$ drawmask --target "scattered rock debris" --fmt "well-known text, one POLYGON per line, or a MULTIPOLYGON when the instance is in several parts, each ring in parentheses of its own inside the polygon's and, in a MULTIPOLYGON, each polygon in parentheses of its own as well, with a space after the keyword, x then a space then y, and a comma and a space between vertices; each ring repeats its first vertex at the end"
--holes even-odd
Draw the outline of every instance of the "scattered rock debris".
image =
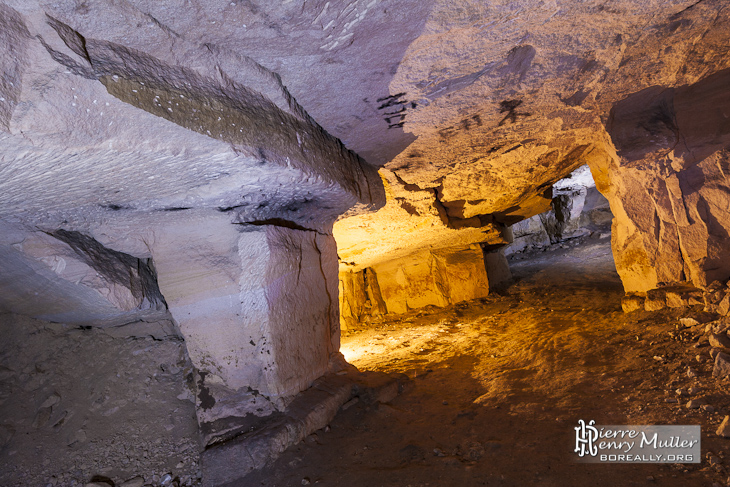
MULTIPOLYGON (((729 471, 725 456, 730 444, 717 430, 730 411, 727 380, 713 377, 712 347, 692 348, 699 338, 723 326, 720 315, 704 312, 703 305, 624 313, 621 306, 623 288, 614 270, 608 240, 587 239, 569 250, 557 247, 511 263, 516 282, 500 294, 442 309, 418 310, 343 337, 343 353, 358 369, 405 373, 411 379, 409 388, 389 403, 369 406, 359 402, 334 418, 329 434, 319 434, 317 444, 300 444, 286 451, 276 463, 247 477, 245 485, 296 485, 305 477, 319 479, 322 484, 358 487, 405 485, 523 486, 528 485, 644 485, 648 482, 669 486, 725 486, 729 471), (701 464, 616 464, 608 467, 574 462, 573 452, 577 419, 596 420, 597 424, 700 424, 703 454, 710 450, 722 462, 711 465, 704 456, 701 464), (701 405, 695 409, 686 407, 691 400, 701 405)), ((730 429, 725 419, 722 431, 730 429)))
POLYGON ((192 369, 182 341, 173 339, 133 338, 113 337, 98 328, 85 329, 40 321, 16 315, 0 314, 0 325, 5 346, 0 357, 0 483, 3 487, 66 486, 86 487, 200 486, 198 428, 189 380, 192 369))

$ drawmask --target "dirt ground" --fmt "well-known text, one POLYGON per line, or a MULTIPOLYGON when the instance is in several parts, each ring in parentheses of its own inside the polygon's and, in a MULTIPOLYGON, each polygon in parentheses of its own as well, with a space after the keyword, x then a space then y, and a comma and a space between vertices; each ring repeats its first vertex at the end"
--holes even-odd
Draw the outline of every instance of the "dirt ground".
POLYGON ((3 347, 0 357, 0 487, 82 487, 93 479, 106 481, 103 485, 160 485, 168 475, 177 478, 182 486, 200 485, 199 448, 194 398, 188 378, 192 369, 182 340, 145 337, 115 337, 98 328, 81 328, 45 322, 17 315, 0 314, 0 325, 3 347))
POLYGON ((517 254, 510 263, 516 281, 499 295, 442 309, 413 313, 343 337, 343 353, 358 369, 405 373, 412 379, 405 392, 390 403, 369 407, 359 403, 340 412, 331 425, 286 451, 270 468, 249 476, 237 486, 286 486, 303 485, 346 486, 706 486, 730 484, 730 440, 715 436, 715 430, 730 409, 729 382, 713 379, 708 346, 694 348, 699 336, 677 324, 679 317, 692 316, 703 322, 713 318, 691 308, 624 314, 621 309, 622 286, 614 269, 609 240, 580 240, 530 255, 517 254), (702 464, 589 464, 576 462, 574 428, 581 419, 603 425, 655 424, 702 426, 702 464), (685 405, 690 398, 704 397, 711 408, 689 410, 685 405), (676 390, 697 387, 692 396, 678 396, 676 390), (686 374, 689 366, 699 375, 693 379, 686 374))

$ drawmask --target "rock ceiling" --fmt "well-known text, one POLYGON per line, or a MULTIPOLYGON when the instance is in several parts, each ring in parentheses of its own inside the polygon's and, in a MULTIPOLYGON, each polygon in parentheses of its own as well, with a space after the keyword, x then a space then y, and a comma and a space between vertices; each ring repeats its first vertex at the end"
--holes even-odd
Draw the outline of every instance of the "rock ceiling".
POLYGON ((301 215, 333 215, 358 201, 371 207, 383 204, 376 177, 367 164, 356 170, 320 165, 312 175, 307 165, 337 152, 352 160, 331 138, 307 126, 308 116, 381 173, 387 192, 387 206, 377 214, 348 214, 334 226, 342 260, 360 267, 419 246, 445 246, 476 242, 506 242, 505 226, 547 209, 552 184, 586 162, 609 157, 613 149, 603 125, 613 104, 646 87, 687 85, 728 66, 729 9, 723 0, 575 1, 380 0, 212 1, 44 1, 6 0, 1 13, 5 39, 21 56, 3 54, 4 78, 2 109, 7 159, 17 162, 5 168, 2 203, 7 214, 27 213, 34 219, 56 224, 87 203, 104 208, 162 209, 206 206, 259 208, 238 218, 283 218, 311 228, 320 218, 301 215), (255 117, 247 109, 260 94, 281 111, 280 118, 255 117), (194 93, 186 108, 201 109, 199 118, 167 113, 164 103, 194 93), (218 109, 225 122, 241 120, 241 130, 222 133, 218 109), (262 171, 261 164, 279 155, 277 171, 262 171), (47 215, 64 203, 67 211, 54 219, 47 215), (255 128, 263 130, 257 139, 239 135, 255 128), (271 204, 284 191, 286 204, 271 204), (288 127, 282 134, 271 128, 279 123, 288 127), (238 82, 253 91, 235 91, 238 82), (301 203, 291 211, 291 199, 301 203))
MULTIPOLYGON (((611 242, 625 290, 654 310, 655 290, 677 282, 718 291, 712 281, 730 276, 727 247, 730 231, 730 68, 730 4, 725 0, 281 0, 0 0, 0 310, 79 325, 115 328, 118 336, 182 336, 195 373, 196 413, 208 446, 250 428, 246 416, 279 413, 317 378, 344 366, 339 350, 338 269, 364 299, 350 308, 391 312, 478 297, 509 270, 498 248, 512 240, 510 225, 549 208, 553 184, 587 163, 615 216, 611 242)), ((717 294, 713 306, 727 314, 730 301, 717 294)))

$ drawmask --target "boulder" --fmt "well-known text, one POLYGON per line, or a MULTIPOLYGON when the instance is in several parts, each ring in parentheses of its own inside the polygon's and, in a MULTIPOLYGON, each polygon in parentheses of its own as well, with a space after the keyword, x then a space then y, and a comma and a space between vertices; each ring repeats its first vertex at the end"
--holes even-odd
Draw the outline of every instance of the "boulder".
POLYGON ((713 377, 721 378, 726 377, 730 375, 730 355, 723 352, 720 352, 715 355, 715 358, 713 372, 713 377))

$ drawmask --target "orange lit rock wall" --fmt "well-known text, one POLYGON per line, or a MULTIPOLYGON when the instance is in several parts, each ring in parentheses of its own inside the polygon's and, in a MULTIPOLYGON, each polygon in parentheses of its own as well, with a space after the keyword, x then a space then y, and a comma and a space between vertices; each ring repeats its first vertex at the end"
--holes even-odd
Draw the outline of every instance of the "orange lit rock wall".
MULTIPOLYGON (((484 254, 480 245, 475 244, 463 249, 427 250, 416 252, 402 259, 383 262, 359 272, 344 271, 340 273, 340 289, 341 327, 345 329, 356 327, 387 314, 401 314, 416 309, 432 306, 444 307, 454 303, 488 296, 490 284, 484 254)), ((509 273, 504 260, 504 270, 509 273)))
POLYGON ((616 158, 598 159, 592 167, 599 188, 609 199, 614 216, 612 242, 616 265, 627 293, 644 293, 652 289, 684 281, 702 289, 715 280, 726 280, 730 275, 730 261, 727 257, 727 249, 730 244, 730 154, 726 149, 730 143, 730 70, 724 70, 693 85, 676 88, 652 87, 635 94, 616 104, 606 124, 616 150, 616 158))

